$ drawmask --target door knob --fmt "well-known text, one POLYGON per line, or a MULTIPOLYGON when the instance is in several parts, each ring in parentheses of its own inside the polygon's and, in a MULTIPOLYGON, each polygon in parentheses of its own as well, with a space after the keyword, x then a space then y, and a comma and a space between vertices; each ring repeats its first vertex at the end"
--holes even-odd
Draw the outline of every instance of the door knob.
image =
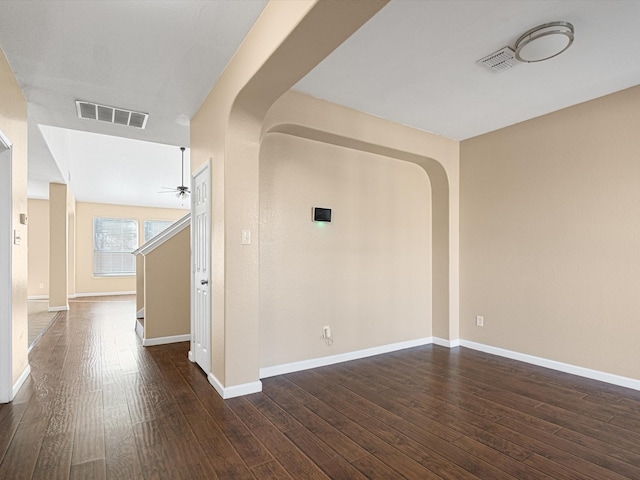
POLYGON ((208 285, 209 281, 208 283, 208 280, 201 280, 201 285, 208 285))

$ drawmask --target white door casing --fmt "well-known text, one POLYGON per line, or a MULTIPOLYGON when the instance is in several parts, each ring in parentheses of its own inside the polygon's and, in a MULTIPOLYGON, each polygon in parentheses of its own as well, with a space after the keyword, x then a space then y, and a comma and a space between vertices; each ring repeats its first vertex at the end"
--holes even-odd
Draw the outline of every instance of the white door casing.
POLYGON ((10 402, 13 398, 13 376, 12 307, 12 245, 13 241, 12 204, 12 144, 0 129, 0 403, 10 402))
POLYGON ((211 183, 209 162, 203 168, 196 172, 192 179, 192 222, 191 226, 192 244, 192 295, 191 308, 192 312, 191 333, 191 360, 195 362, 209 375, 211 368, 211 318, 210 273, 211 269, 210 260, 211 227, 210 210, 210 187, 211 183))

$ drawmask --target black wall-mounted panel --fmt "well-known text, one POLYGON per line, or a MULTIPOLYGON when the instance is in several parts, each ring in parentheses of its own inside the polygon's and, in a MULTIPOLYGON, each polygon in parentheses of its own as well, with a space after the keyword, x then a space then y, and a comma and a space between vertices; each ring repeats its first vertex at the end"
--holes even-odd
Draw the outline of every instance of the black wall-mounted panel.
POLYGON ((330 208, 326 208, 314 207, 313 214, 313 220, 317 222, 331 222, 331 210, 330 208))

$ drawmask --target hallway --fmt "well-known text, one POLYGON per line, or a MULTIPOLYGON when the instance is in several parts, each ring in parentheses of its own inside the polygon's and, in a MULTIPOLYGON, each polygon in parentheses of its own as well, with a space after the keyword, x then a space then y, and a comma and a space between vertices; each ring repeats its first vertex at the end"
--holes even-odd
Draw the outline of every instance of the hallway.
POLYGON ((12 404, 0 405, 0 479, 118 478, 203 479, 351 479, 378 478, 521 479, 525 478, 608 479, 640 478, 640 393, 468 350, 428 346, 263 380, 264 392, 224 402, 209 384, 202 372, 187 360, 188 343, 142 348, 134 332, 135 300, 131 297, 106 297, 71 301, 71 311, 62 313, 30 353, 32 373, 12 404))

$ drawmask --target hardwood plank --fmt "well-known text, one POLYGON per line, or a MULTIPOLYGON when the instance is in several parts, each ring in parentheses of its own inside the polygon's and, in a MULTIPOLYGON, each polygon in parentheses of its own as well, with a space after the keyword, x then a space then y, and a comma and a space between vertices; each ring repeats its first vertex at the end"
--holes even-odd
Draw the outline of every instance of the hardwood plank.
MULTIPOLYGON (((252 477, 247 466, 239 454, 233 447, 231 443, 212 418, 207 415, 199 416, 186 416, 187 420, 198 441, 201 445, 206 446, 205 452, 217 474, 220 479, 236 479, 240 480, 249 479, 252 477)), ((271 456, 267 457, 271 460, 271 456)))
POLYGON ((31 422, 28 421, 20 423, 13 437, 1 464, 0 465, 0 478, 15 479, 29 479, 33 475, 39 453, 44 437, 44 432, 46 425, 45 420, 38 419, 31 422))
MULTIPOLYGON (((271 461, 254 467, 251 470, 254 477, 259 480, 294 480, 287 472, 277 461, 271 461)), ((231 479, 232 477, 228 477, 231 479)))
POLYGON ((68 432, 45 437, 41 446, 32 478, 46 480, 54 478, 66 478, 69 474, 71 467, 71 457, 73 442, 73 432, 68 432))
POLYGON ((402 453, 392 445, 386 443, 367 430, 338 411, 330 407, 318 400, 307 404, 306 407, 315 413, 335 429, 340 432, 367 451, 375 454, 379 459, 388 464, 393 464, 392 468, 396 469, 400 474, 407 478, 425 479, 426 478, 437 478, 432 473, 413 460, 402 453))
POLYGON ((269 379, 263 382, 263 392, 282 408, 295 418, 298 422, 331 447, 342 457, 351 462, 367 454, 367 450, 340 431, 330 424, 323 418, 314 413, 302 404, 301 400, 287 389, 287 382, 283 379, 281 383, 276 379, 269 379))
POLYGON ((322 480, 330 478, 323 473, 321 469, 315 464, 279 431, 274 426, 263 426, 253 430, 254 435, 267 447, 274 459, 280 463, 293 478, 303 478, 311 480, 322 480))
POLYGON ((72 465, 76 465, 91 462, 95 460, 102 460, 104 464, 105 454, 104 429, 103 418, 102 391, 94 391, 82 395, 78 400, 78 405, 75 426, 72 459, 71 458, 72 465))
POLYGON ((144 478, 173 478, 176 474, 175 468, 180 466, 172 465, 168 460, 168 456, 163 443, 164 440, 159 427, 156 423, 148 422, 144 422, 133 425, 134 438, 141 468, 144 478))
POLYGON ((586 473, 595 474, 600 478, 605 479, 640 478, 640 468, 633 464, 640 465, 640 454, 628 452, 594 439, 587 440, 588 437, 577 438, 573 436, 574 440, 580 440, 582 444, 566 439, 562 436, 537 431, 533 427, 511 419, 505 419, 501 424, 519 432, 535 438, 549 446, 568 453, 572 456, 579 457, 579 459, 570 459, 572 469, 586 473), (623 455, 624 460, 619 460, 609 454, 623 455), (585 448, 586 444, 590 448, 585 448), (580 467, 576 463, 581 463, 580 467))
POLYGON ((0 405, 0 432, 3 432, 0 436, 0 464, 1 464, 22 418, 26 410, 26 404, 15 404, 4 404, 0 405))
POLYGON ((365 479, 366 477, 359 472, 348 462, 341 457, 337 456, 332 449, 306 429, 302 427, 297 429, 287 431, 285 435, 290 440, 326 474, 330 478, 338 478, 365 479))
POLYGON ((462 348, 450 349, 429 345, 263 380, 263 392, 224 402, 209 384, 205 374, 187 359, 189 342, 143 348, 133 330, 135 302, 133 297, 71 301, 71 310, 61 315, 29 354, 32 373, 12 404, 0 406, 0 478, 200 478, 242 480, 256 479, 351 478, 537 479, 541 478, 617 480, 640 477, 640 392, 585 379, 462 348))
POLYGON ((459 447, 443 440, 427 431, 416 426, 408 422, 403 422, 394 426, 397 430, 420 444, 424 447, 432 450, 447 459, 452 463, 464 469, 480 478, 490 478, 496 480, 500 479, 509 480, 514 477, 492 466, 486 459, 475 457, 459 447))
POLYGON ((255 406, 272 424, 282 432, 286 432, 293 429, 299 428, 301 424, 268 397, 261 393, 249 395, 245 398, 255 406))
POLYGON ((97 459, 73 465, 72 464, 70 472, 69 479, 74 480, 99 480, 106 479, 106 468, 104 459, 97 459))
MULTIPOLYGON (((133 428, 131 421, 127 404, 125 399, 125 403, 118 403, 110 402, 104 410, 105 457, 107 476, 109 478, 125 479, 129 478, 133 479, 142 478, 142 469, 138 455, 133 428)), ((106 404, 104 392, 103 390, 103 402, 106 404)))
POLYGON ((422 445, 410 438, 404 435, 399 431, 389 427, 388 425, 373 417, 366 420, 362 425, 387 443, 394 446, 412 459, 426 467, 441 478, 450 480, 477 479, 475 475, 455 464, 453 464, 436 452, 429 449, 425 449, 422 445))
POLYGON ((377 458, 375 455, 371 454, 352 462, 353 466, 370 480, 386 480, 404 478, 395 470, 377 458))

